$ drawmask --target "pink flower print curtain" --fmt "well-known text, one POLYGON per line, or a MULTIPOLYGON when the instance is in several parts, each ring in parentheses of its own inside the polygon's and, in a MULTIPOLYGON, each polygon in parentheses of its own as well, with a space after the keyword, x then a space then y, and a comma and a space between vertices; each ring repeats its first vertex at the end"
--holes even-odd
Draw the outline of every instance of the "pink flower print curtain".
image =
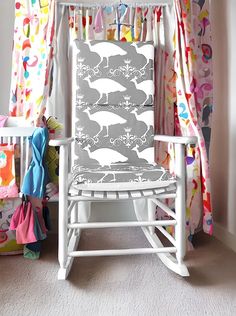
POLYGON ((50 85, 50 76, 53 46, 52 45, 54 33, 54 0, 16 0, 15 5, 15 18, 14 41, 12 64, 12 77, 11 84, 10 107, 10 116, 23 116, 29 119, 35 120, 45 111, 50 85))
POLYGON ((176 20, 176 48, 175 61, 176 83, 176 110, 175 131, 177 135, 196 135, 198 138, 198 146, 195 148, 188 148, 187 155, 187 171, 188 175, 187 190, 187 213, 189 232, 190 236, 197 228, 198 210, 203 208, 203 228, 205 232, 212 233, 212 215, 210 195, 210 184, 208 155, 207 150, 210 140, 210 120, 212 105, 213 92, 211 34, 209 14, 209 1, 197 1, 175 0, 176 20))
MULTIPOLYGON (((155 74, 155 128, 157 133, 169 135, 194 135, 198 137, 199 143, 197 147, 189 147, 187 151, 187 231, 189 239, 201 224, 202 219, 205 232, 212 233, 212 223, 210 199, 210 184, 207 151, 210 140, 210 127, 212 103, 212 66, 211 33, 209 15, 209 0, 174 0, 173 5, 150 7, 135 7, 122 4, 118 6, 79 7, 75 6, 64 9, 61 19, 57 38, 58 46, 58 78, 63 78, 60 83, 55 104, 59 104, 60 100, 65 100, 63 104, 70 104, 70 89, 62 84, 70 82, 69 71, 64 69, 70 69, 71 65, 69 49, 66 45, 70 45, 74 39, 92 40, 101 39, 127 41, 144 41, 153 40, 156 47, 155 74), (68 26, 69 38, 67 34, 65 30, 68 26), (68 91, 68 96, 65 96, 65 91, 68 91)), ((168 146, 160 143, 157 147, 157 154, 156 159, 174 172, 174 152, 172 144, 168 146)), ((53 113, 59 117, 63 111, 67 113, 61 106, 53 113)))

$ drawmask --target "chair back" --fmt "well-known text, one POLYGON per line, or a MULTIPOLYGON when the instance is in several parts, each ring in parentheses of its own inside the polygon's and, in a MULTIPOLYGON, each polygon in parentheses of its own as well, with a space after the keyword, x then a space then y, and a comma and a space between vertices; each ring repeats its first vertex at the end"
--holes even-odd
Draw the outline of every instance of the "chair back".
POLYGON ((126 163, 139 164, 154 161, 154 150, 153 145, 154 123, 153 98, 154 94, 153 71, 154 48, 152 42, 136 43, 101 41, 75 41, 73 52, 73 76, 72 80, 73 100, 73 134, 76 139, 74 150, 76 162, 82 165, 110 165, 120 163, 126 163))

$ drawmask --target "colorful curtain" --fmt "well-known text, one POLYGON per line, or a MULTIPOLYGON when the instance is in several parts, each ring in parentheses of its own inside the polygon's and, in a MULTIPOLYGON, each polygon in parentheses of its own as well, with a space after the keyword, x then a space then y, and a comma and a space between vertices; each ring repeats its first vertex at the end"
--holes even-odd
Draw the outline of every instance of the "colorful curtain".
POLYGON ((176 48, 175 61, 176 83, 176 111, 175 130, 177 135, 196 135, 198 138, 198 145, 194 148, 188 148, 187 153, 187 171, 189 180, 187 183, 187 213, 189 233, 193 234, 196 228, 197 211, 203 207, 203 223, 203 228, 205 232, 212 234, 212 215, 210 193, 210 188, 209 165, 208 161, 210 138, 210 126, 212 109, 213 97, 212 59, 211 36, 211 32, 209 14, 209 2, 197 0, 195 1, 187 1, 180 0, 175 1, 176 21, 176 48))
MULTIPOLYGON (((208 155, 210 140, 210 128, 212 108, 212 63, 211 32, 209 14, 209 0, 174 0, 173 5, 150 7, 135 7, 123 4, 111 6, 77 7, 61 8, 58 17, 55 63, 54 72, 57 84, 54 85, 52 96, 48 109, 49 114, 56 115, 64 124, 70 118, 71 108, 64 105, 70 105, 71 92, 70 88, 71 46, 73 39, 101 39, 127 41, 144 41, 153 40, 156 48, 155 74, 156 78, 155 119, 155 128, 157 133, 172 135, 196 135, 198 139, 198 146, 187 148, 187 228, 189 240, 197 229, 203 218, 203 230, 208 233, 212 233, 212 225, 208 155)), ((45 110, 50 90, 50 75, 52 68, 53 38, 54 32, 54 0, 18 0, 16 4, 16 9, 10 111, 11 115, 16 116, 23 115, 27 118, 39 117, 45 110)), ((174 171, 174 153, 173 146, 158 144, 157 151, 157 160, 164 164, 174 171)))
POLYGON ((12 66, 10 106, 10 116, 23 116, 34 121, 44 113, 46 107, 50 86, 50 74, 52 62, 54 27, 54 0, 16 0, 15 5, 15 17, 14 40, 12 66))

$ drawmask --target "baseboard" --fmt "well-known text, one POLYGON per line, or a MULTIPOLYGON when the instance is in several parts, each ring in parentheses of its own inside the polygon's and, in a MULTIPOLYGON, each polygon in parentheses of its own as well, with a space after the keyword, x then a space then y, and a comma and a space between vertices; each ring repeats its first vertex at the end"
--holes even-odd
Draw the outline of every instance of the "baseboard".
POLYGON ((214 231, 213 235, 224 244, 235 252, 236 252, 236 235, 234 235, 231 233, 224 227, 218 223, 214 223, 214 227, 213 231, 214 231))

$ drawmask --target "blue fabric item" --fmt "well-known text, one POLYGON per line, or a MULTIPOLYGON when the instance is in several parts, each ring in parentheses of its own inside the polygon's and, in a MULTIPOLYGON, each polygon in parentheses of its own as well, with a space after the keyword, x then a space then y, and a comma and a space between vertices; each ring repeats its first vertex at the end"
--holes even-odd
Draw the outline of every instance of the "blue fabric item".
MULTIPOLYGON (((32 260, 38 260, 40 256, 40 251, 31 250, 29 246, 29 245, 33 245, 31 244, 26 244, 28 245, 24 245, 24 258, 32 260)), ((37 241, 35 244, 38 243, 37 241)), ((37 249, 37 246, 36 247, 37 249)))
POLYGON ((40 240, 33 243, 28 243, 26 246, 28 249, 34 252, 40 252, 41 250, 41 241, 40 240))
POLYGON ((33 196, 39 198, 44 198, 45 189, 47 181, 47 172, 44 165, 44 157, 46 152, 48 141, 48 129, 43 127, 44 128, 38 127, 34 132, 30 139, 32 147, 32 159, 28 170, 24 178, 22 188, 21 190, 23 194, 33 196))
POLYGON ((50 216, 50 213, 48 207, 45 205, 44 205, 42 210, 43 212, 43 216, 45 224, 46 227, 49 232, 52 228, 50 216))

